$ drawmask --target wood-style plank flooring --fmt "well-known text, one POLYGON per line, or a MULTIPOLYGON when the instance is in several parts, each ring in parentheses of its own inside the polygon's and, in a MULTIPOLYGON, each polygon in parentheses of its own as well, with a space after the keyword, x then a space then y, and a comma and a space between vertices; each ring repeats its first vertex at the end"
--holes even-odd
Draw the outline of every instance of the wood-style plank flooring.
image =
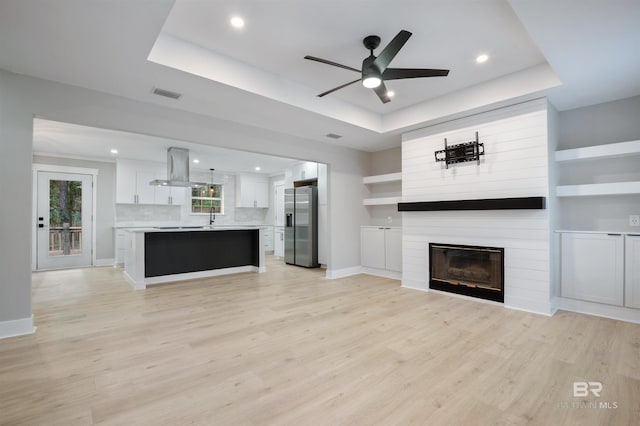
POLYGON ((291 267, 269 256, 267 274, 250 273, 184 282, 135 291, 122 279, 122 270, 108 267, 35 273, 33 279, 33 309, 38 330, 34 335, 0 340, 0 425, 496 425, 640 425, 640 325, 565 312, 550 318, 440 294, 402 289, 397 281, 363 275, 335 280, 324 279, 324 271, 291 267), (600 397, 573 398, 573 381, 600 381, 603 387, 600 397))

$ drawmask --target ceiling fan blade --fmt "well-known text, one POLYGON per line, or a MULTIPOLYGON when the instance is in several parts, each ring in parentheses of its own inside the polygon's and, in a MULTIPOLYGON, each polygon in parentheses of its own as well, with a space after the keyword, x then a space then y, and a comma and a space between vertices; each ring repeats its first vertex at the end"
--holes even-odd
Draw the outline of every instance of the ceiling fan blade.
POLYGON ((376 67, 380 72, 384 72, 389 64, 397 54, 411 36, 413 33, 403 30, 401 30, 381 52, 378 56, 373 62, 372 65, 376 67))
POLYGON ((449 75, 449 70, 441 69, 421 69, 399 68, 388 68, 383 72, 382 76, 384 80, 405 79, 411 78, 432 77, 443 77, 449 75))
POLYGON ((344 65, 331 61, 320 58, 307 55, 303 58, 309 60, 310 60, 322 63, 334 66, 353 71, 360 73, 362 72, 361 70, 351 67, 344 65))
POLYGON ((387 93, 388 92, 384 82, 381 82, 381 84, 373 89, 382 102, 383 103, 387 103, 391 100, 387 93))
POLYGON ((322 97, 329 94, 348 86, 357 82, 361 81, 361 78, 360 78, 358 79, 357 79, 339 86, 317 95, 317 97, 322 97))

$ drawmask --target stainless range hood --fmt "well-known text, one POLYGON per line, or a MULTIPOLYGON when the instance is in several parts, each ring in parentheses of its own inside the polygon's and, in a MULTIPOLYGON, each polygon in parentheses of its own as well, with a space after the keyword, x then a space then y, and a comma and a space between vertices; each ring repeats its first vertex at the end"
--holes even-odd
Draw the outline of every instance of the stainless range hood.
POLYGON ((208 184, 204 182, 191 182, 189 179, 189 150, 182 148, 174 147, 170 147, 167 152, 167 180, 163 180, 157 179, 150 182, 150 185, 158 186, 191 187, 193 188, 204 187, 208 184))

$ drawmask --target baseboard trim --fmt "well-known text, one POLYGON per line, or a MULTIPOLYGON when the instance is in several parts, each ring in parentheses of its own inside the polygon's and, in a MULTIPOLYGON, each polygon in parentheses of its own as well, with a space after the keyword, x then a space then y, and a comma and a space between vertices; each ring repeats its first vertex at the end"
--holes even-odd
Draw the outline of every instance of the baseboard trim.
POLYGON ((355 266, 355 267, 336 269, 326 270, 325 278, 330 279, 337 279, 355 275, 362 273, 362 266, 355 266))
POLYGON ((558 309, 568 311, 589 315, 597 316, 617 320, 640 324, 640 309, 628 308, 602 304, 572 299, 556 297, 558 309))
POLYGON ((124 275, 125 279, 130 283, 135 290, 141 290, 153 285, 169 283, 181 281, 214 277, 232 274, 251 272, 266 272, 266 267, 259 267, 248 265, 246 266, 234 267, 219 269, 186 273, 177 274, 146 278, 136 281, 125 270, 124 275))
POLYGON ((26 335, 35 333, 36 328, 33 324, 33 315, 32 317, 15 320, 4 321, 0 322, 0 339, 2 339, 26 335))
POLYGON ((113 266, 115 262, 115 259, 111 258, 112 259, 96 259, 94 263, 94 266, 113 266))
POLYGON ((365 267, 362 267, 361 272, 365 274, 376 276, 398 280, 402 280, 402 273, 400 272, 381 269, 365 267))

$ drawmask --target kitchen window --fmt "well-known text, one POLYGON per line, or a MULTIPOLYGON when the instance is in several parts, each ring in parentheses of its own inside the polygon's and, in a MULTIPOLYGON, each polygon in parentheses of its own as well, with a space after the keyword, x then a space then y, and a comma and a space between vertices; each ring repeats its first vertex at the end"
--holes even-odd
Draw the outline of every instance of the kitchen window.
POLYGON ((224 206, 223 202, 224 188, 222 184, 209 184, 205 187, 199 188, 192 188, 191 199, 191 212, 194 214, 209 214, 213 207, 213 213, 220 214, 224 214, 224 206))

